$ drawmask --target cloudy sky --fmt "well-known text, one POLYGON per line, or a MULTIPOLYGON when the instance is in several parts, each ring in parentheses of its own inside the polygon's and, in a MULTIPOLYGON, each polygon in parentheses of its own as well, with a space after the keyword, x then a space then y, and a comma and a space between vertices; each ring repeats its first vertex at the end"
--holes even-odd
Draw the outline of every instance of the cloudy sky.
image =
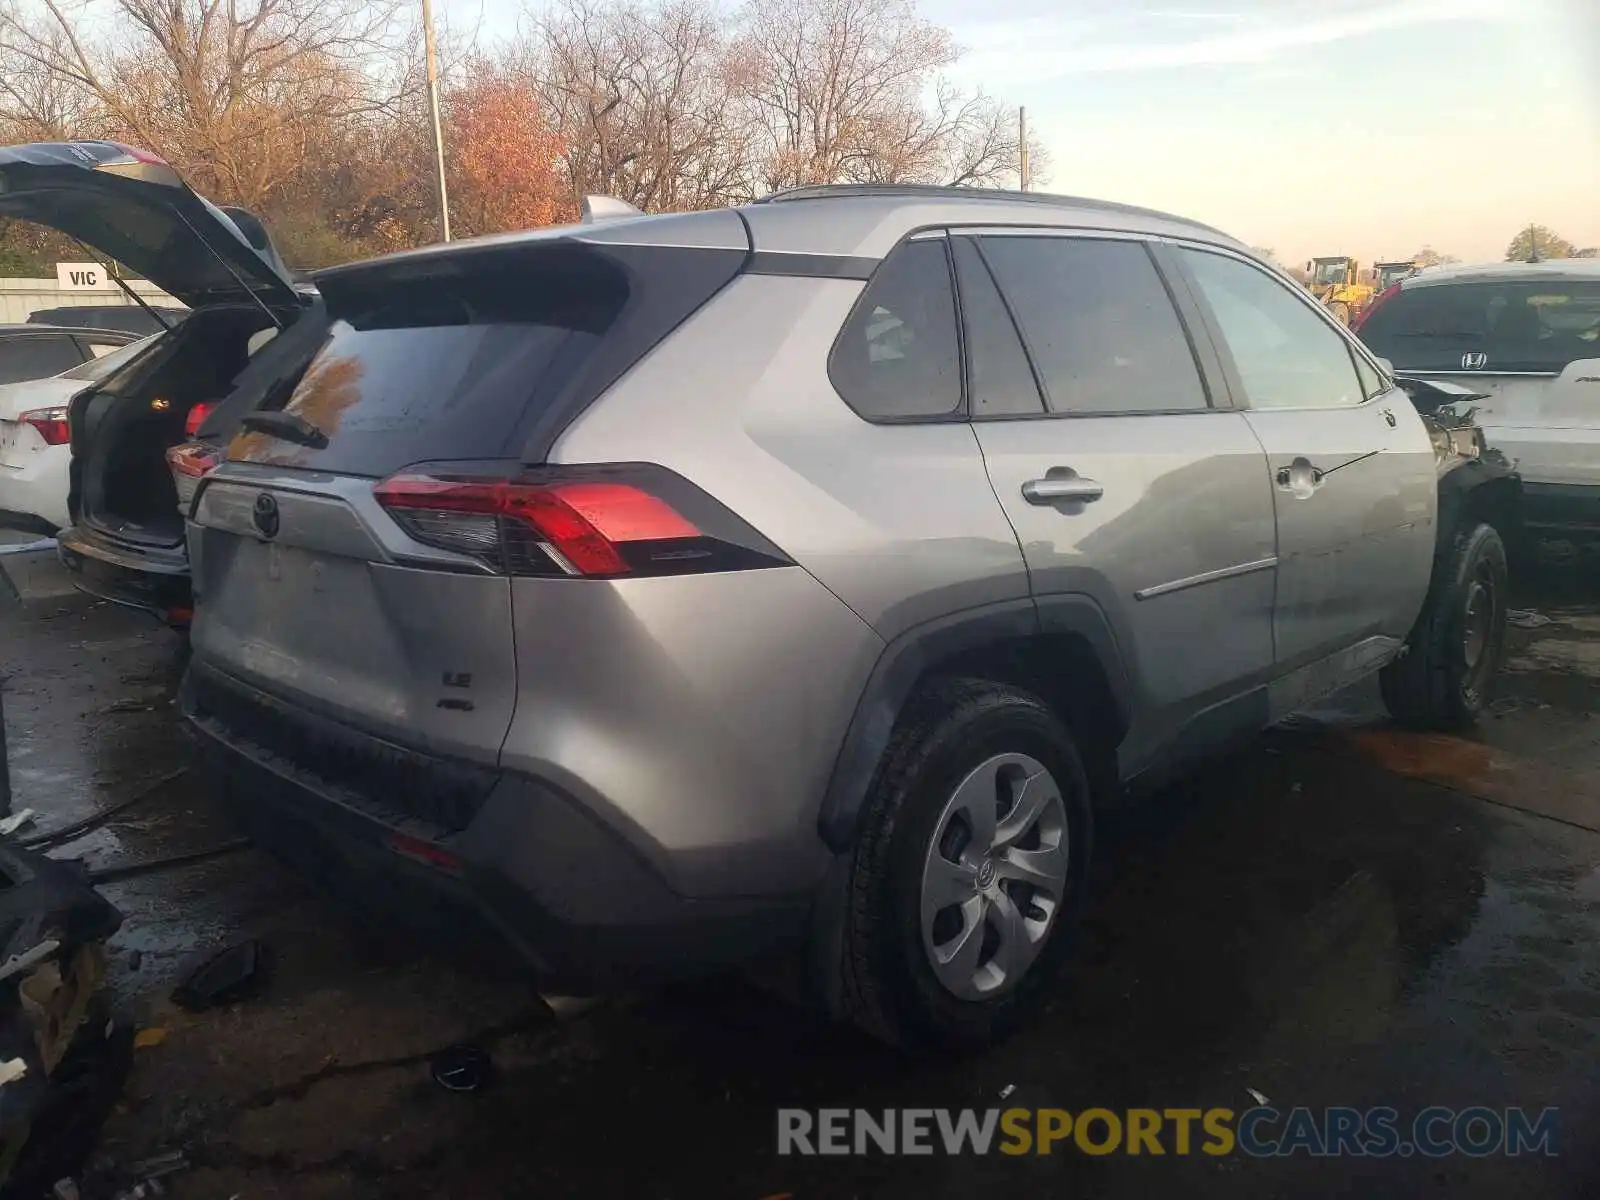
POLYGON ((968 51, 959 68, 963 77, 1022 105, 1052 153, 1049 189, 1147 204, 1199 218, 1294 262, 1316 254, 1346 253, 1363 260, 1405 257, 1425 244, 1469 260, 1499 258, 1518 226, 1541 221, 1581 245, 1600 244, 1600 22, 1594 0, 924 0, 926 15, 952 27, 968 51))
MULTIPOLYGON (((1600 0, 918 0, 922 14, 951 28, 966 51, 955 73, 965 82, 1027 109, 1053 160, 1048 189, 1163 208, 1213 224, 1292 263, 1320 254, 1349 254, 1363 261, 1406 257, 1426 244, 1468 260, 1499 259, 1515 231, 1530 222, 1546 224, 1579 245, 1600 245, 1600 0)), ((526 0, 438 0, 452 25, 506 33, 526 0)))

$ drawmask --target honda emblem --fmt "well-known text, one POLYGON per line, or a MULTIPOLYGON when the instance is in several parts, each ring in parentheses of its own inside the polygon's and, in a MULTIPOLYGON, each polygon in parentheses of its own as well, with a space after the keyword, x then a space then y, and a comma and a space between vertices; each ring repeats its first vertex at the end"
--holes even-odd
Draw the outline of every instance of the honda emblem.
POLYGON ((1481 370, 1486 366, 1487 356, 1485 352, 1468 352, 1461 355, 1461 367, 1465 370, 1481 370))

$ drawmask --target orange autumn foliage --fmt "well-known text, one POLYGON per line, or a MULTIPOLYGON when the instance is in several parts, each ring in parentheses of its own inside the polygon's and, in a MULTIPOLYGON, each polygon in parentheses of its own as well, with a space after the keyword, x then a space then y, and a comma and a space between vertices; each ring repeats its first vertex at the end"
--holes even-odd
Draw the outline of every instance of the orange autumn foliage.
POLYGON ((534 88, 514 74, 482 61, 470 65, 463 79, 447 92, 446 156, 453 233, 467 236, 527 229, 575 219, 576 214, 565 182, 556 167, 562 150, 560 139, 547 127, 534 88))

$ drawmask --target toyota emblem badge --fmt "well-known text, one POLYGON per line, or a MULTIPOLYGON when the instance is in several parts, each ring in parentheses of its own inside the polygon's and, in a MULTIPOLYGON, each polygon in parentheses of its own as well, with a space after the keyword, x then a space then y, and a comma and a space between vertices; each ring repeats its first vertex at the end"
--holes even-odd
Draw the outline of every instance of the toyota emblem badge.
POLYGON ((253 507, 253 520, 257 529, 264 538, 269 539, 276 537, 280 527, 280 516, 278 504, 271 494, 263 492, 256 496, 253 507))

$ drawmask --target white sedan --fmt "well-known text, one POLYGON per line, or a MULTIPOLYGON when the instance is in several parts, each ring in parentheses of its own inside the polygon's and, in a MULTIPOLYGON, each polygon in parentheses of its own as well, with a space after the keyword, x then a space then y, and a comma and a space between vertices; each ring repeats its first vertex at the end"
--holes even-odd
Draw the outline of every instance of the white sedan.
POLYGON ((73 397, 105 380, 126 363, 144 352, 161 335, 155 335, 132 343, 57 376, 0 385, 0 526, 51 535, 71 523, 68 510, 71 453, 68 411, 73 397))

